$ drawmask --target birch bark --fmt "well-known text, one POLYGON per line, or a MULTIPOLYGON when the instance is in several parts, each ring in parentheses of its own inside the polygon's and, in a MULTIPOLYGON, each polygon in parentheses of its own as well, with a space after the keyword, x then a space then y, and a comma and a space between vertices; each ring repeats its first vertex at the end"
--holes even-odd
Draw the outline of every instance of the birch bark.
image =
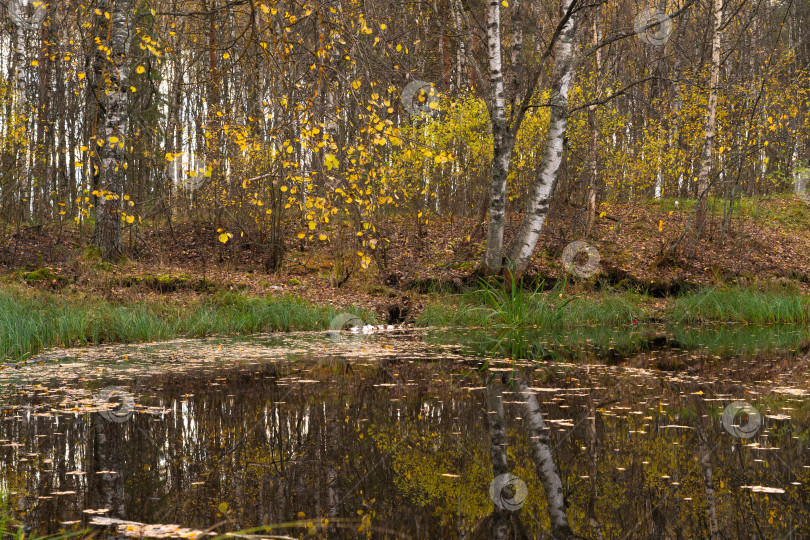
MULTIPOLYGON (((572 15, 565 23, 555 44, 555 66, 552 84, 550 120, 544 154, 539 173, 533 185, 527 211, 519 228, 505 254, 513 266, 513 279, 519 277, 526 269, 530 263, 547 215, 551 195, 557 180, 558 172, 562 163, 568 116, 568 96, 574 73, 575 60, 573 42, 576 15, 572 15)), ((562 11, 566 14, 576 0, 563 0, 562 11)))
POLYGON ((493 136, 493 154, 490 184, 490 199, 487 244, 485 256, 485 266, 488 273, 499 273, 503 264, 503 240, 505 221, 507 179, 512 148, 510 132, 506 116, 502 55, 500 39, 501 31, 500 0, 489 0, 487 14, 488 63, 491 92, 490 114, 493 136))
POLYGON ((705 232, 706 224, 706 211, 709 182, 716 129, 716 117, 721 55, 721 40, 723 13, 723 0, 713 0, 714 27, 713 32, 710 83, 704 142, 701 154, 701 163, 698 178, 698 208, 696 213, 695 224, 697 232, 701 235, 705 232))
POLYGON ((110 0, 107 5, 110 14, 109 39, 110 43, 109 66, 105 88, 98 90, 104 106, 104 118, 102 134, 103 143, 99 148, 100 169, 99 194, 96 210, 96 224, 94 242, 101 250, 105 260, 114 260, 122 255, 121 226, 121 205, 125 174, 124 164, 125 154, 126 107, 127 63, 128 45, 129 37, 127 0, 110 0))

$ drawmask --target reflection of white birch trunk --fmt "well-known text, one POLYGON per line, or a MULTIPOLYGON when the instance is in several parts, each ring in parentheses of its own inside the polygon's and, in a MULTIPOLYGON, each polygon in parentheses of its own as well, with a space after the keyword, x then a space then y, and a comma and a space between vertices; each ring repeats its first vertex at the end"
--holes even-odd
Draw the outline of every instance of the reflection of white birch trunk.
POLYGON ((500 34, 501 23, 500 14, 500 0, 489 0, 487 15, 487 26, 489 69, 491 92, 490 114, 493 136, 493 154, 490 184, 490 199, 487 246, 485 256, 485 265, 488 272, 496 273, 501 270, 503 258, 503 239, 505 220, 507 178, 512 148, 506 114, 500 34))
POLYGON ((587 423, 588 439, 589 443, 588 447, 589 459, 589 480, 591 489, 588 506, 589 521, 592 528, 597 539, 602 540, 604 537, 601 526, 596 517, 596 506, 598 498, 598 462, 599 446, 596 427, 596 408, 593 400, 593 396, 589 393, 588 398, 588 414, 587 423))
POLYGON ((704 480, 704 486, 707 502, 707 510, 710 533, 710 540, 720 540, 718 525, 716 507, 716 496, 713 484, 713 471, 711 461, 711 452, 708 446, 707 431, 704 421, 705 413, 705 406, 703 401, 698 398, 695 402, 697 414, 696 424, 698 437, 698 441, 699 457, 704 480))
POLYGON ((714 27, 712 43, 712 51, 710 85, 704 142, 701 154, 701 163, 698 178, 698 206, 695 219, 695 227, 699 234, 704 233, 706 222, 707 191, 709 184, 708 179, 711 168, 714 145, 719 78, 720 74, 721 46, 721 39, 723 12, 723 0, 713 0, 714 27))
MULTIPOLYGON (((573 42, 576 15, 572 15, 565 23, 554 46, 555 58, 555 65, 551 91, 551 104, 549 125, 543 160, 537 177, 532 188, 528 208, 523 220, 512 242, 506 252, 507 257, 515 267, 515 278, 523 273, 530 263, 545 221, 551 196, 563 158, 564 141, 566 132, 568 116, 568 96, 573 77, 575 60, 573 42)), ((576 0, 563 0, 562 11, 566 14, 576 0)))
MULTIPOLYGON (((490 436, 490 458, 493 469, 493 479, 508 472, 506 451, 507 443, 505 428, 504 413, 500 381, 495 376, 487 383, 487 417, 490 436)), ((491 538, 497 540, 506 539, 509 531, 509 512, 496 505, 493 512, 491 528, 491 538)))
POLYGON ((575 538, 567 521, 562 483, 549 443, 548 431, 545 426, 542 414, 534 392, 527 387, 526 381, 521 378, 518 382, 520 393, 524 398, 525 417, 528 424, 528 434, 532 449, 534 462, 539 477, 544 487, 552 529, 552 537, 557 538, 575 538))
POLYGON ((101 249, 105 259, 115 259, 122 253, 121 232, 121 201, 123 196, 124 176, 124 142, 126 123, 127 50, 129 37, 127 0, 111 0, 108 8, 111 14, 110 45, 110 67, 106 83, 106 92, 99 92, 104 99, 104 125, 102 135, 104 143, 99 149, 100 167, 99 195, 96 210, 96 225, 94 241, 101 249))

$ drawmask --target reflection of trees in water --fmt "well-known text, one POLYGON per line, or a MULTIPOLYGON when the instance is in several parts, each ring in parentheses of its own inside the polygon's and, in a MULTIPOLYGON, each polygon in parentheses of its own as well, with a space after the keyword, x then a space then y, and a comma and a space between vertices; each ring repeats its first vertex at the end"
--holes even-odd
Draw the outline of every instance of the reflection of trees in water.
MULTIPOLYGON (((467 535, 494 510, 487 489, 492 478, 486 393, 477 374, 453 375, 451 365, 406 363, 385 367, 356 365, 349 371, 342 362, 325 362, 293 375, 305 379, 332 380, 329 385, 278 379, 273 368, 257 366, 248 372, 224 371, 191 379, 163 375, 140 386, 151 388, 138 402, 173 409, 164 419, 140 413, 121 425, 104 421, 98 414, 35 416, 21 410, 7 411, 0 424, 0 477, 4 488, 29 494, 13 500, 27 524, 40 524, 41 532, 57 532, 60 521, 86 519, 83 509, 109 507, 111 516, 151 523, 176 523, 202 529, 227 520, 221 531, 296 520, 300 511, 317 524, 322 517, 362 519, 421 538, 453 538, 467 535), (76 495, 54 496, 53 492, 74 490, 76 495), (95 474, 112 469, 121 475, 95 474)), ((723 402, 705 401, 705 418, 697 414, 692 400, 711 397, 691 395, 698 389, 686 380, 675 386, 641 378, 608 376, 595 369, 591 374, 568 367, 560 376, 555 368, 536 373, 528 385, 561 387, 553 392, 537 392, 551 450, 562 480, 564 506, 572 529, 587 537, 708 537, 706 455, 710 468, 720 537, 759 536, 806 536, 810 531, 806 438, 807 414, 801 403, 775 403, 795 407, 794 421, 766 421, 767 436, 755 440, 782 450, 758 449, 737 445, 718 423, 723 402), (787 489, 785 494, 763 494, 740 488, 753 484, 787 489), (698 431, 705 431, 705 449, 701 452, 698 431)), ((525 481, 530 493, 519 515, 529 538, 551 529, 545 494, 534 464, 526 411, 514 387, 506 386, 502 394, 507 470, 525 481)), ((355 537, 357 525, 330 532, 329 537, 355 537)))

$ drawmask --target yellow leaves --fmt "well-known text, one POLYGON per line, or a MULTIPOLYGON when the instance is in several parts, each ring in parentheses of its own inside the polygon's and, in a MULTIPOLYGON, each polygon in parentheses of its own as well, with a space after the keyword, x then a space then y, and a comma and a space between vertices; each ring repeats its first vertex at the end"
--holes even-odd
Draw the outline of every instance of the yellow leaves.
POLYGON ((36 67, 37 65, 38 67, 39 63, 37 60, 33 60, 31 63, 31 65, 36 67))
POLYGON ((325 241, 327 240, 327 236, 325 234, 321 233, 319 236, 319 240, 321 241, 325 241))
POLYGON ((317 226, 316 222, 314 221, 309 221, 308 224, 308 228, 311 230, 315 230, 317 226))
POLYGON ((226 60, 230 58, 230 54, 227 52, 225 52, 222 56, 222 58, 226 60))
POLYGON ((145 73, 146 70, 144 66, 143 65, 139 65, 138 67, 137 65, 136 72, 137 74, 141 74, 145 73))
POLYGON ((663 228, 663 220, 659 220, 659 224, 658 228, 659 232, 662 232, 663 228))
POLYGON ((300 232, 302 233, 298 233, 297 238, 300 239, 304 239, 306 235, 304 234, 306 233, 300 232))
POLYGON ((360 88, 362 84, 362 80, 361 79, 357 79, 351 83, 352 88, 356 90, 360 88))
POLYGON ((260 4, 260 6, 259 6, 263 13, 266 15, 270 13, 270 9, 264 4, 260 4))
POLYGON ((288 187, 286 186, 281 186, 280 189, 283 193, 284 192, 288 191, 288 187))
POLYGON ((328 170, 337 169, 339 168, 339 164, 337 158, 332 154, 326 154, 324 158, 324 163, 328 170))
POLYGON ((219 233, 218 240, 223 244, 228 242, 233 236, 231 233, 224 232, 220 234, 219 233))
POLYGON ((402 45, 401 44, 397 44, 396 46, 396 50, 397 52, 401 52, 402 48, 402 45))

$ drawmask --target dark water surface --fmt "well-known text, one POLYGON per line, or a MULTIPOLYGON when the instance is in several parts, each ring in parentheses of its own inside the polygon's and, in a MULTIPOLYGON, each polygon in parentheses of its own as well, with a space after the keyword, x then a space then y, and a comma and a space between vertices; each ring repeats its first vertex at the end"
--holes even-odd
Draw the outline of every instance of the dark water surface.
MULTIPOLYGON (((309 333, 230 340, 182 340, 161 344, 100 347, 50 352, 23 365, 0 370, 0 485, 17 520, 41 534, 84 528, 96 517, 181 526, 149 529, 156 536, 242 531, 264 525, 282 525, 271 532, 251 532, 259 538, 487 538, 494 505, 489 491, 493 478, 487 417, 487 376, 501 380, 509 471, 526 485, 497 502, 517 507, 511 523, 529 538, 549 537, 550 526, 544 490, 533 462, 523 400, 513 383, 523 377, 536 393, 562 481, 569 523, 584 538, 708 538, 711 490, 721 538, 810 538, 809 365, 799 335, 794 342, 774 330, 763 332, 765 345, 745 345, 743 354, 729 356, 687 347, 690 338, 672 334, 622 356, 605 348, 598 337, 578 336, 566 346, 549 339, 532 363, 482 359, 488 348, 479 331, 385 333, 336 339, 309 333), (576 358, 577 342, 586 353, 576 358)), ((122 526, 118 534, 139 536, 141 529, 122 526)), ((615 335, 620 350, 627 331, 615 335)))

